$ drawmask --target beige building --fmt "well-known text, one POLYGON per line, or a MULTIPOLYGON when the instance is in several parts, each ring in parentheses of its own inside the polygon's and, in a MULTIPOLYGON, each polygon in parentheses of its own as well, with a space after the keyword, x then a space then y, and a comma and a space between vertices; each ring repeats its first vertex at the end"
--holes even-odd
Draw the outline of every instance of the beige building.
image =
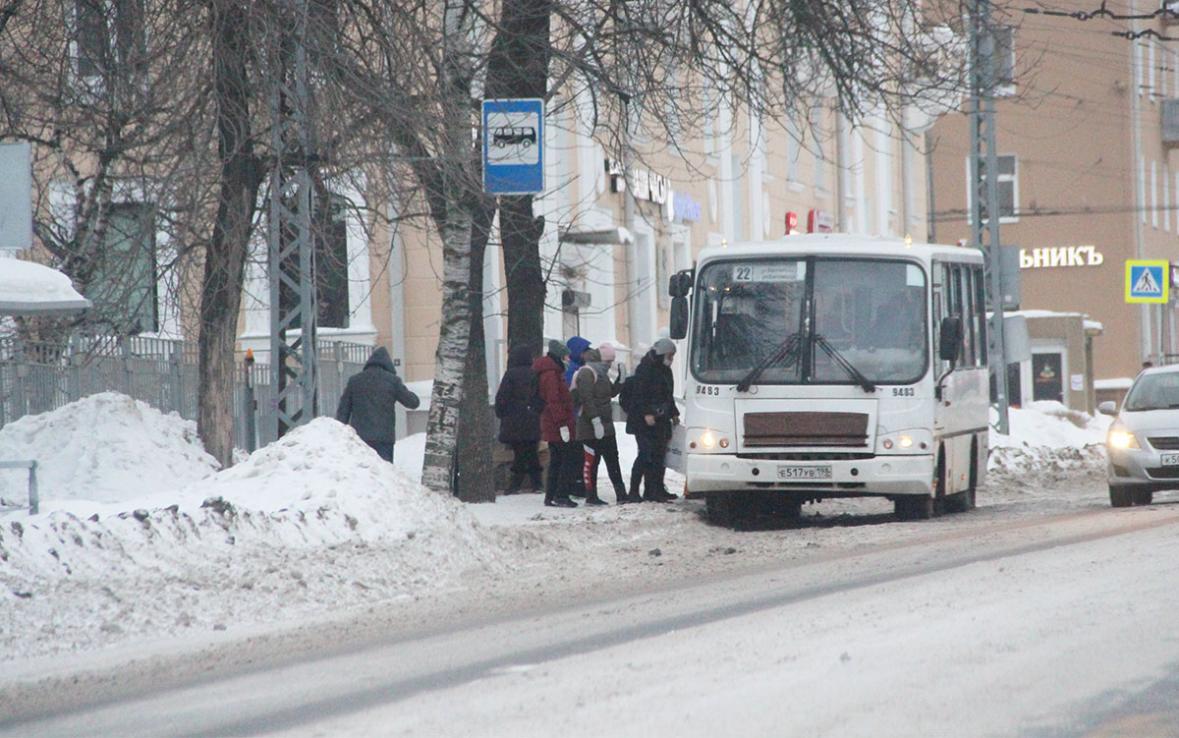
MULTIPOLYGON (((1022 308, 1084 314, 1105 326, 1102 335, 1093 337, 1093 371, 1099 380, 1134 376, 1145 359, 1157 362, 1177 350, 1174 308, 1133 306, 1125 303, 1125 260, 1139 258, 1179 260, 1179 160, 1170 155, 1179 133, 1164 131, 1163 119, 1179 100, 1179 50, 1148 37, 1131 41, 1112 32, 1152 30, 1169 33, 1164 21, 1080 21, 1067 17, 1027 15, 1020 18, 1005 63, 1015 70, 996 105, 1002 242, 1021 249, 1022 308)), ((931 238, 945 243, 969 238, 967 181, 970 138, 967 116, 952 113, 937 121, 929 135, 931 153, 931 238)), ((1033 338, 1032 366, 1009 369, 1009 377, 1024 376, 1019 389, 1024 400, 1041 399, 1029 378, 1048 365, 1087 365, 1066 345, 1033 338)), ((1056 4, 1063 10, 1092 10, 1092 4, 1070 0, 1056 4)), ((1139 12, 1151 12, 1159 6, 1138 1, 1139 12)))
MULTIPOLYGON (((541 244, 542 266, 550 276, 545 323, 545 337, 563 339, 579 333, 596 344, 607 340, 620 347, 620 361, 632 366, 665 330, 668 309, 667 276, 692 265, 696 253, 704 246, 784 237, 788 221, 797 233, 822 229, 923 239, 927 220, 926 163, 916 144, 931 121, 912 110, 905 118, 912 126, 903 134, 882 115, 872 116, 856 129, 825 104, 816 104, 805 121, 763 121, 721 108, 695 133, 684 132, 682 141, 665 142, 653 133, 638 134, 632 144, 639 154, 629 168, 590 134, 588 101, 577 100, 546 121, 546 193, 536 201, 536 211, 547 219, 541 244)), ((440 312, 441 247, 435 233, 404 223, 395 233, 369 231, 354 219, 346 227, 347 293, 346 325, 321 324, 320 339, 387 345, 411 382, 432 378, 440 312)), ((489 374, 493 388, 506 363, 506 301, 501 250, 489 247, 485 267, 485 306, 489 374)), ((268 297, 261 258, 251 269, 241 343, 264 356, 268 346, 268 297)), ((362 200, 364 193, 346 192, 342 196, 362 200)))

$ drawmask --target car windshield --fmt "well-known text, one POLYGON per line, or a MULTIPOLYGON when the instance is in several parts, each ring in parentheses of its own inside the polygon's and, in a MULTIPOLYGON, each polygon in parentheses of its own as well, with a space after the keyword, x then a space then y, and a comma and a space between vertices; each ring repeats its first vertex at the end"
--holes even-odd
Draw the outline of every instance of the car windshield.
POLYGON ((757 384, 814 383, 848 384, 861 383, 836 357, 851 365, 867 381, 879 384, 911 383, 923 377, 928 363, 925 274, 917 265, 903 261, 874 259, 816 258, 811 260, 797 259, 726 261, 710 264, 702 270, 695 294, 695 326, 691 359, 693 372, 701 382, 739 383, 754 373, 757 384), (814 286, 813 320, 803 320, 808 282, 814 286), (789 344, 792 334, 797 334, 796 347, 789 344))
POLYGON ((1162 409, 1179 408, 1179 372, 1169 372, 1165 373, 1144 374, 1133 385, 1127 397, 1124 409, 1128 411, 1142 411, 1162 409))

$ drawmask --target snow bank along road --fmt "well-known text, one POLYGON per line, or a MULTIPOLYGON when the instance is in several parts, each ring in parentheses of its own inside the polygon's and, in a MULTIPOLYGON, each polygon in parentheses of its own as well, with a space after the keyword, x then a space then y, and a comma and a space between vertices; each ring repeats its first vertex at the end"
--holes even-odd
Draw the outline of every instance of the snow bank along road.
MULTIPOLYGON (((166 686, 126 685, 106 702, 47 717, 31 715, 0 725, 3 735, 323 735, 883 735, 1174 736, 1179 729, 1179 590, 1173 562, 1179 561, 1179 504, 1165 502, 1143 509, 1092 508, 1035 518, 962 517, 972 524, 912 529, 913 536, 744 570, 669 582, 651 591, 592 596, 573 606, 533 608, 511 614, 447 619, 309 660, 261 663, 166 686)), ((62 685, 62 704, 83 699, 62 685)), ((335 632, 320 632, 321 643, 332 643, 335 632)))

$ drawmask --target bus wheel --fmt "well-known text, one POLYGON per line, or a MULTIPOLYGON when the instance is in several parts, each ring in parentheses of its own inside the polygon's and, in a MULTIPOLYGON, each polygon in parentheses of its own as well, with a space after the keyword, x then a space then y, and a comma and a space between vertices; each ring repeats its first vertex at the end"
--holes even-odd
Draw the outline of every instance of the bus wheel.
POLYGON ((919 495, 898 497, 894 502, 895 515, 902 520, 922 520, 931 518, 934 510, 934 500, 931 496, 919 495))
POLYGON ((738 493, 732 492, 710 492, 705 495, 707 517, 712 524, 724 527, 733 527, 737 519, 738 493))

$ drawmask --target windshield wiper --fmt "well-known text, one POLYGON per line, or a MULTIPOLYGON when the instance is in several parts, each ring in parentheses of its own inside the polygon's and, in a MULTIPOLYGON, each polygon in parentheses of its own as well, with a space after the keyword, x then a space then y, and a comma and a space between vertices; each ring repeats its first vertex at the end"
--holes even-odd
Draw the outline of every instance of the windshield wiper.
POLYGON ((769 354, 755 365, 751 371, 738 383, 736 388, 738 392, 748 392, 753 383, 757 380, 765 369, 775 362, 787 359, 784 366, 788 367, 798 362, 801 344, 799 331, 791 334, 769 354))
POLYGON ((822 335, 814 334, 813 340, 832 360, 836 364, 852 377, 864 391, 870 393, 875 391, 875 385, 870 381, 837 349, 822 335))

